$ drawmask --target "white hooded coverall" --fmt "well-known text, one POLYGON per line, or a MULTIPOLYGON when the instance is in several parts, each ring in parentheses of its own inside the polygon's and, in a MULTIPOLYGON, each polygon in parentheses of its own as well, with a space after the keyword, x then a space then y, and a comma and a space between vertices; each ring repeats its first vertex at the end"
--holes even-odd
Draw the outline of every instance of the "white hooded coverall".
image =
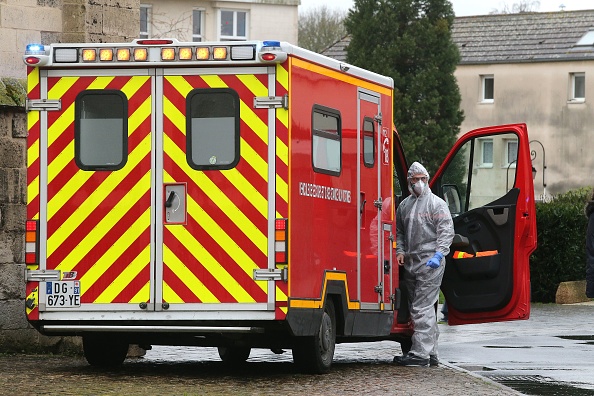
MULTIPOLYGON (((398 205, 396 217, 397 243, 396 253, 405 255, 404 270, 404 284, 408 294, 410 313, 414 328, 410 353, 421 358, 427 358, 431 355, 437 356, 437 342, 439 334, 437 323, 435 305, 439 296, 439 291, 445 268, 445 256, 449 253, 454 234, 453 222, 449 210, 445 201, 433 194, 427 183, 420 195, 412 193, 398 205), (433 268, 426 266, 427 261, 438 251, 444 256, 438 268, 433 268)), ((429 181, 429 175, 426 169, 418 162, 414 162, 409 169, 408 176, 410 188, 410 179, 415 175, 424 174, 429 181)))

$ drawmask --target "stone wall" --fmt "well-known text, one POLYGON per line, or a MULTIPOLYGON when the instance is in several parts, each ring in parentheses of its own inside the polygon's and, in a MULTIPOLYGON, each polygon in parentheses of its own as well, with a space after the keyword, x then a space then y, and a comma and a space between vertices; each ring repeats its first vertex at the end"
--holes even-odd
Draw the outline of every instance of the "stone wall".
POLYGON ((27 323, 24 310, 25 287, 24 278, 24 235, 26 215, 26 146, 27 124, 24 106, 26 94, 26 68, 22 60, 26 45, 30 43, 50 44, 56 42, 88 42, 129 41, 139 36, 139 0, 0 0, 0 109, 0 352, 37 351, 61 352, 66 349, 80 350, 80 342, 78 338, 47 337, 40 334, 27 323))

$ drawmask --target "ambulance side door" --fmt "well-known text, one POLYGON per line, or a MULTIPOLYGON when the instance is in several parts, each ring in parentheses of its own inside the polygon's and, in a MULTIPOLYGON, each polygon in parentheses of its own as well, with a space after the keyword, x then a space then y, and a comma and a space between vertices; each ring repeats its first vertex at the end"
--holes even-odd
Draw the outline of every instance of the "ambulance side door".
POLYGON ((446 259, 446 267, 442 288, 449 310, 449 325, 528 319, 530 307, 529 257, 536 247, 536 225, 532 169, 527 130, 524 123, 478 129, 465 134, 455 145, 431 182, 432 191, 442 197, 447 203, 453 218, 456 236, 450 252, 446 259))

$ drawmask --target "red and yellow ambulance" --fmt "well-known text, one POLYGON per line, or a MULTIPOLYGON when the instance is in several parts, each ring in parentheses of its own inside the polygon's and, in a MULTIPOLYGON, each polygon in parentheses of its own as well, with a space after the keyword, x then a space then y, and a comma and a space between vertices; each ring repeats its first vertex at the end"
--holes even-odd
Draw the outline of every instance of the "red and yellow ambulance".
MULTIPOLYGON (((28 191, 26 251, 26 312, 29 322, 45 335, 82 335, 85 356, 91 365, 115 365, 124 361, 129 344, 217 346, 224 362, 246 361, 252 348, 292 349, 295 362, 310 372, 329 371, 336 343, 394 339, 409 349, 412 327, 393 254, 395 207, 407 195, 405 158, 393 122, 393 80, 285 43, 270 41, 187 43, 171 39, 139 39, 129 43, 100 43, 29 45, 24 58, 28 71, 28 191)), ((529 256, 536 246, 535 208, 526 125, 517 124, 475 130, 461 137, 432 181, 433 191, 447 200, 459 235, 452 250, 469 252, 469 258, 448 256, 443 290, 449 305, 451 325, 529 318, 529 256), (485 256, 473 254, 482 251, 495 252, 485 256)))

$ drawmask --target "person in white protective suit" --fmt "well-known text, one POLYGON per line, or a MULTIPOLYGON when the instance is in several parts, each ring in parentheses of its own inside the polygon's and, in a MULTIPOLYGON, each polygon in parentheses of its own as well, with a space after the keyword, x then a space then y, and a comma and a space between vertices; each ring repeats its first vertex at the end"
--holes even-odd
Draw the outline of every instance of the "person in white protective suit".
POLYGON ((400 203, 397 209, 396 218, 397 245, 396 250, 398 264, 404 267, 404 285, 408 294, 410 313, 414 329, 411 348, 407 355, 394 357, 394 363, 404 366, 438 366, 437 343, 439 332, 437 322, 435 305, 439 296, 439 291, 445 268, 445 256, 449 253, 454 234, 453 220, 445 201, 432 193, 428 185, 429 175, 426 169, 418 162, 414 162, 410 167, 407 175, 408 187, 411 194, 400 203))

